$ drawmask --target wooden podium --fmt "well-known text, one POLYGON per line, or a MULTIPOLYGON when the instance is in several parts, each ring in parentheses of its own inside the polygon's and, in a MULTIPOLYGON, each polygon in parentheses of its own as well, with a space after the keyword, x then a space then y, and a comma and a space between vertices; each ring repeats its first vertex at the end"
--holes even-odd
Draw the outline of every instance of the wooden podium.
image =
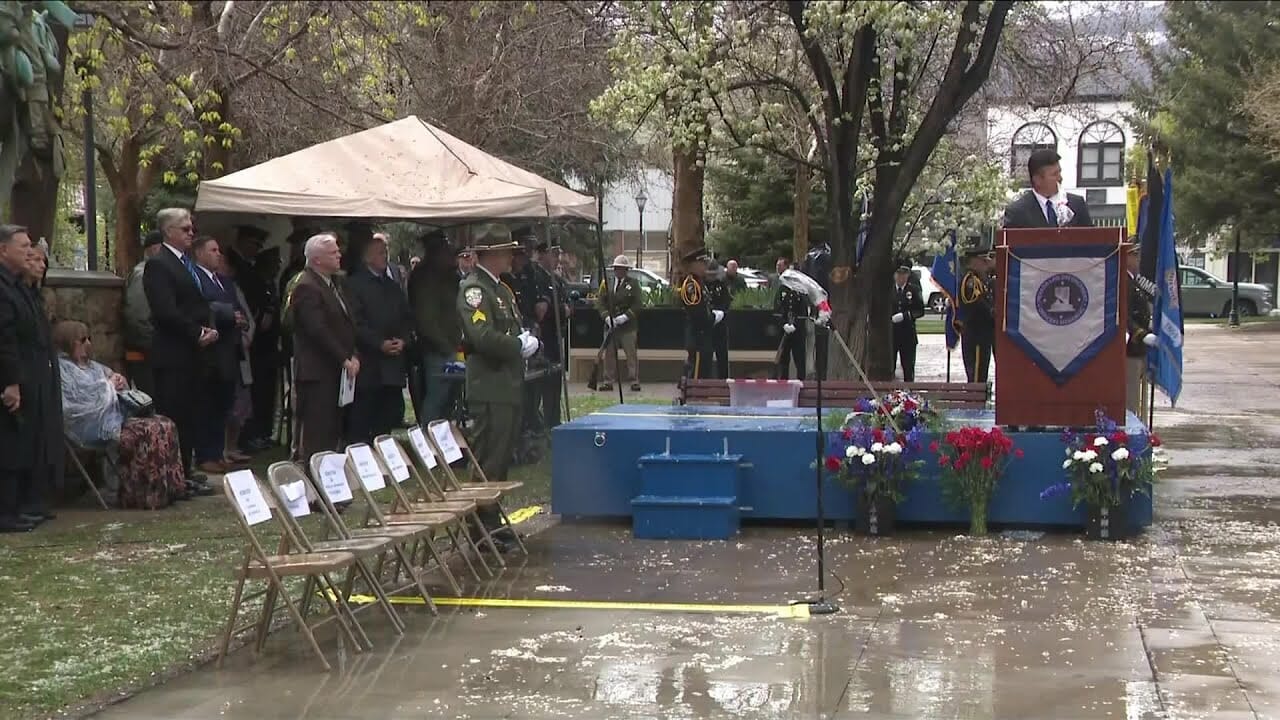
MULTIPOLYGON (((996 334, 995 423, 1007 426, 1092 426, 1095 422, 1095 411, 1101 408, 1108 416, 1121 422, 1126 412, 1125 371, 1128 283, 1123 228, 1051 228, 1001 230, 997 247, 995 304, 996 334), (1011 301, 1023 308, 1038 300, 1026 295, 1043 289, 1016 283, 1014 298, 1008 297, 1010 281, 1010 262, 1035 263, 1029 257, 1048 259, 1070 258, 1080 253, 1110 256, 1106 248, 1114 249, 1119 270, 1114 279, 1107 277, 1107 282, 1114 282, 1117 329, 1095 353, 1062 382, 1058 382, 1025 348, 1025 344, 1011 336, 1005 314, 1011 301)), ((1089 302, 1101 302, 1103 298, 1091 298, 1089 302)))

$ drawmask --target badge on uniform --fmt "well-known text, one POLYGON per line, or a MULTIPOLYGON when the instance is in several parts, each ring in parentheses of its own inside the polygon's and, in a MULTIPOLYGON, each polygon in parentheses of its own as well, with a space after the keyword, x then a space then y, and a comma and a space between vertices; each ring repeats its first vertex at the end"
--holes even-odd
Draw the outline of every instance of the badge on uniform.
POLYGON ((468 306, 475 308, 479 308, 482 303, 483 297, 483 292, 481 288, 475 287, 470 287, 465 290, 464 299, 468 306))
POLYGON ((476 309, 471 316, 471 320, 473 324, 483 322, 487 320, 487 317, 483 311, 476 309))

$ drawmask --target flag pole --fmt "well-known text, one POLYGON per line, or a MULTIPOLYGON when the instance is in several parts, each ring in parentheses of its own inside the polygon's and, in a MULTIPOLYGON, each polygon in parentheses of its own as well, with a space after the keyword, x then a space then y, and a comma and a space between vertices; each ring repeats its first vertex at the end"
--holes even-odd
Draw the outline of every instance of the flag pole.
MULTIPOLYGON (((947 347, 946 356, 946 382, 949 383, 951 382, 951 363, 952 349, 949 347, 947 347)), ((944 342, 945 344, 945 337, 944 342)))

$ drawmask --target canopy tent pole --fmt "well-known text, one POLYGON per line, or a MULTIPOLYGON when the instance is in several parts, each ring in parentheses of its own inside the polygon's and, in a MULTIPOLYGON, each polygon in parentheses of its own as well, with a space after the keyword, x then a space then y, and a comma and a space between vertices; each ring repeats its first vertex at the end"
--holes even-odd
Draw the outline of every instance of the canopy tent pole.
MULTIPOLYGON (((596 250, 601 286, 601 291, 605 296, 606 307, 609 319, 615 317, 614 300, 611 292, 604 292, 607 282, 606 269, 603 248, 603 198, 604 184, 600 183, 597 192, 596 200, 597 206, 597 220, 596 224, 597 238, 597 245, 596 250)), ((611 331, 606 328, 605 334, 606 344, 611 347, 613 366, 615 371, 614 375, 617 385, 619 404, 625 404, 619 363, 618 342, 609 342, 611 331)))

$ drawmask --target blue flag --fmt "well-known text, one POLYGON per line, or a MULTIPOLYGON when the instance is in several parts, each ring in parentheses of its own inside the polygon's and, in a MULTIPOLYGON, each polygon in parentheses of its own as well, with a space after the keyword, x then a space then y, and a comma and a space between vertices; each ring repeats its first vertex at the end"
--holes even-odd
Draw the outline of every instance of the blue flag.
POLYGON ((932 278, 948 301, 944 319, 944 326, 946 334, 946 346, 950 349, 954 349, 959 341, 958 317, 956 317, 959 280, 956 231, 952 229, 948 246, 942 254, 935 256, 931 269, 932 278))
POLYGON ((1163 186, 1164 196, 1159 219, 1158 251, 1156 271, 1156 292, 1153 317, 1154 331, 1158 339, 1157 345, 1148 351, 1148 374, 1155 386, 1160 388, 1170 400, 1171 405, 1175 405, 1181 391, 1183 366, 1183 314, 1181 305, 1179 268, 1176 252, 1174 231, 1172 170, 1166 169, 1163 186))

